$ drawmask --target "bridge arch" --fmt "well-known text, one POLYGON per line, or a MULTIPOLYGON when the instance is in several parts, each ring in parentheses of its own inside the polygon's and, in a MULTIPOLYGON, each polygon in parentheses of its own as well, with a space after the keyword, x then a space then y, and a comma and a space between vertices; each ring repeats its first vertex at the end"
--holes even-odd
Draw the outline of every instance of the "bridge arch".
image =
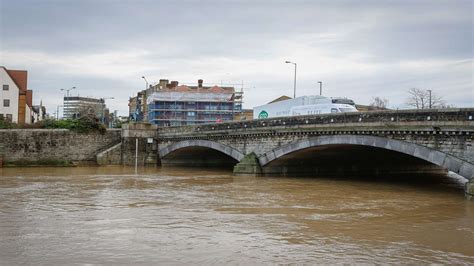
POLYGON ((195 147, 200 147, 207 148, 221 152, 238 161, 242 160, 244 156, 241 152, 229 146, 216 142, 204 140, 185 140, 174 143, 159 150, 159 154, 160 158, 164 158, 169 154, 173 152, 184 148, 195 147))
POLYGON ((276 160, 288 154, 299 151, 320 146, 333 145, 354 145, 369 146, 394 151, 412 156, 426 161, 439 166, 456 173, 469 180, 473 179, 474 175, 474 164, 467 162, 448 154, 413 143, 392 139, 374 136, 358 135, 331 135, 329 136, 324 136, 312 137, 304 140, 296 141, 269 151, 259 157, 259 164, 263 167, 276 160))

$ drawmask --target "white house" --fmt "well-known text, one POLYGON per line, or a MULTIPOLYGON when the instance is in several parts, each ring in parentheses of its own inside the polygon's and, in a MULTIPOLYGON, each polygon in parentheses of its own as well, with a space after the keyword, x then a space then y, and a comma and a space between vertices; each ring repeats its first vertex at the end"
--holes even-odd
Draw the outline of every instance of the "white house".
POLYGON ((40 105, 35 105, 32 107, 33 113, 33 121, 35 122, 39 122, 45 119, 46 117, 46 108, 42 105, 42 101, 41 100, 40 105))
POLYGON ((32 107, 32 91, 27 89, 27 71, 23 70, 10 70, 0 65, 0 117, 1 117, 12 122, 21 124, 26 123, 28 124, 33 122, 32 115, 33 114, 32 107))

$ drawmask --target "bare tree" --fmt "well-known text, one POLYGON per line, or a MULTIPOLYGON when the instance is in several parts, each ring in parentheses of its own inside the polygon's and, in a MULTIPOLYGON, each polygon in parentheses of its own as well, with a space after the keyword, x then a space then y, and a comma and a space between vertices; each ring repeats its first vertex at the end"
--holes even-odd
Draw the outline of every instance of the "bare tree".
POLYGON ((429 105, 426 107, 431 108, 449 108, 445 101, 441 98, 443 97, 433 94, 431 90, 427 90, 428 94, 428 101, 429 105))
POLYGON ((85 104, 87 105, 83 105, 76 107, 73 111, 73 118, 86 117, 88 117, 92 119, 98 119, 99 115, 100 113, 101 115, 101 111, 99 107, 94 105, 89 105, 85 104))
POLYGON ((389 101, 388 99, 377 97, 373 97, 372 101, 373 102, 369 105, 376 108, 380 108, 383 109, 387 108, 389 101))
POLYGON ((433 94, 431 90, 427 90, 416 88, 412 88, 407 91, 409 95, 406 101, 406 104, 417 109, 427 109, 431 107, 432 108, 442 108, 447 105, 446 104, 443 99, 439 96, 433 94))
POLYGON ((456 106, 452 104, 440 103, 442 104, 437 105, 436 108, 443 109, 456 108, 456 106))

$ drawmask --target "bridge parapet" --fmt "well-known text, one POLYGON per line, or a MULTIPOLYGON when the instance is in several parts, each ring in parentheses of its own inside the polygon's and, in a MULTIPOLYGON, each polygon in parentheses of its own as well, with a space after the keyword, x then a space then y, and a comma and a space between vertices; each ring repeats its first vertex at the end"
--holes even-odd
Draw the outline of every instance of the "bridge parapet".
POLYGON ((349 129, 360 128, 387 129, 391 128, 398 129, 405 127, 412 129, 416 127, 424 131, 440 131, 443 129, 447 131, 455 131, 459 128, 463 128, 474 125, 474 108, 461 108, 459 109, 435 109, 413 110, 395 110, 374 112, 341 113, 292 117, 286 117, 233 122, 173 127, 163 127, 158 129, 158 133, 161 137, 166 138, 176 136, 196 135, 214 133, 221 134, 225 132, 245 132, 259 130, 264 130, 270 128, 312 128, 310 127, 349 129))

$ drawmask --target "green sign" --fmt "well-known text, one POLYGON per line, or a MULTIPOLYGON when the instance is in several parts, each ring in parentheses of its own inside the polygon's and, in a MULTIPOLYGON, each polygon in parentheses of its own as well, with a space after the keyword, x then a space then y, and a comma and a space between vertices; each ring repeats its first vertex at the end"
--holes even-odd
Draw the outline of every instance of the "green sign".
POLYGON ((260 112, 258 116, 259 120, 260 119, 268 118, 268 113, 267 112, 263 110, 263 111, 260 112))

